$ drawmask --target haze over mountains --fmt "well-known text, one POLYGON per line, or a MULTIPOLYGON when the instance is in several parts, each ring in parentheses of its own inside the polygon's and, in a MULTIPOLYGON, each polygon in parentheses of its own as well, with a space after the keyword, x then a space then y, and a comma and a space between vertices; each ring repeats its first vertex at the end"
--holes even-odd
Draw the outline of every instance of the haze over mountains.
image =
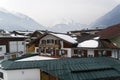
POLYGON ((65 32, 75 30, 87 29, 88 27, 88 29, 91 28, 96 28, 96 27, 100 28, 104 28, 112 25, 119 24, 120 22, 120 5, 117 6, 109 12, 95 21, 89 25, 81 24, 82 23, 70 22, 57 24, 53 26, 50 28, 43 26, 39 24, 35 21, 29 17, 20 13, 16 13, 10 12, 2 8, 0 8, 0 29, 4 29, 9 31, 16 30, 47 30, 45 29, 57 32, 65 32))
POLYGON ((74 22, 68 22, 70 23, 65 23, 57 24, 50 28, 49 30, 57 32, 66 32, 75 30, 79 30, 84 29, 87 25, 74 22))
POLYGON ((86 25, 78 23, 63 24, 58 24, 54 26, 52 30, 55 30, 53 31, 58 30, 62 31, 63 29, 63 32, 73 30, 87 29, 88 27, 88 29, 93 28, 95 29, 96 27, 99 28, 104 28, 108 27, 112 25, 119 24, 120 22, 120 4, 117 6, 109 12, 95 21, 90 24, 91 25, 86 25))
POLYGON ((108 27, 112 25, 119 24, 120 22, 120 4, 117 6, 109 12, 95 21, 96 22, 94 22, 89 25, 93 28, 97 27, 102 28, 108 27))

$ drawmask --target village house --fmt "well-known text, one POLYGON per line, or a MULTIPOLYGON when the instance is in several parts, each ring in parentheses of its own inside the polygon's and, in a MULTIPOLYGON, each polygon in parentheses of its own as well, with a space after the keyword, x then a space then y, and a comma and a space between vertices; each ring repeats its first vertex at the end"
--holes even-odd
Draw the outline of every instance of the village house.
POLYGON ((39 41, 40 37, 45 33, 40 30, 37 30, 33 32, 30 37, 27 45, 26 46, 26 52, 29 53, 38 53, 39 51, 39 41))
POLYGON ((54 33, 52 31, 42 30, 37 30, 33 32, 30 37, 28 42, 30 42, 26 45, 27 47, 26 46, 27 49, 27 53, 39 53, 39 41, 42 36, 47 33, 54 33))
MULTIPOLYGON (((108 40, 113 44, 118 47, 117 52, 117 57, 119 60, 120 56, 120 24, 116 24, 116 25, 111 26, 105 29, 98 33, 98 34, 100 37, 100 39, 105 40, 107 39, 108 40)), ((115 55, 114 54, 114 56, 115 56, 115 55)))
POLYGON ((85 58, 77 58, 61 59, 47 58, 49 57, 32 56, 34 57, 14 59, 4 61, 1 63, 0 72, 0 78, 4 80, 120 80, 120 67, 119 60, 113 58, 107 57, 85 58))
POLYGON ((75 47, 77 45, 77 41, 75 40, 76 39, 66 34, 62 33, 48 33, 44 34, 40 39, 39 44, 40 55, 46 55, 56 57, 64 57, 62 56, 67 57, 71 57, 71 48, 75 47))
POLYGON ((18 36, 12 35, 10 36, 1 36, 0 39, 0 59, 3 59, 14 58, 18 57, 26 53, 26 42, 25 41, 26 37, 22 36, 18 36))
POLYGON ((0 53, 2 53, 0 55, 1 59, 10 58, 15 58, 22 55, 26 52, 26 48, 24 47, 26 47, 25 42, 25 38, 23 37, 0 37, 0 51, 1 49, 0 53))
POLYGON ((120 45, 119 47, 120 41, 120 24, 116 25, 114 25, 109 27, 105 29, 101 29, 89 30, 73 31, 67 33, 72 36, 76 36, 77 37, 78 45, 76 48, 72 48, 72 53, 74 54, 71 54, 73 58, 74 57, 95 57, 104 56, 108 56, 112 57, 117 58, 119 59, 120 49, 120 45))
POLYGON ((106 39, 107 40, 103 40, 99 38, 101 37, 94 37, 94 38, 87 40, 85 40, 79 43, 78 44, 77 48, 72 48, 73 52, 72 51, 73 55, 72 53, 73 57, 94 57, 107 56, 116 58, 120 58, 118 57, 119 51, 120 49, 110 41, 106 39))
POLYGON ((118 25, 114 25, 107 28, 98 33, 98 34, 100 37, 100 39, 108 39, 115 45, 120 48, 120 24, 116 24, 118 25))

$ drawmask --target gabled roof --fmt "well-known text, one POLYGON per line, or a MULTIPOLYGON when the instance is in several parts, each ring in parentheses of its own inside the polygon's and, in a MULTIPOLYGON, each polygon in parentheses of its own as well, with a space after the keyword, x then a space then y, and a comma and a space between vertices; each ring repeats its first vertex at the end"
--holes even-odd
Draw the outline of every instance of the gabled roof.
POLYGON ((77 43, 77 41, 72 37, 66 34, 62 34, 50 33, 50 34, 55 36, 66 41, 74 44, 75 43, 77 43))
POLYGON ((76 39, 66 34, 62 33, 47 33, 45 34, 40 38, 46 37, 44 36, 49 35, 51 35, 61 39, 68 42, 73 44, 78 42, 75 40, 76 39))
POLYGON ((2 65, 2 69, 7 70, 11 70, 28 69, 35 69, 37 68, 50 74, 57 77, 61 80, 94 80, 108 78, 120 78, 120 64, 119 60, 113 59, 114 58, 104 57, 99 57, 95 58, 82 58, 60 59, 50 60, 46 60, 38 61, 40 60, 34 61, 10 61, 12 60, 3 61, 1 65, 2 65))
POLYGON ((98 35, 99 35, 101 39, 108 39, 113 38, 119 36, 120 36, 120 24, 116 24, 118 25, 114 25, 107 28, 98 33, 98 35))
MULTIPOLYGON (((41 30, 38 30, 34 31, 31 35, 31 37, 34 37, 35 34, 37 33, 41 35, 41 36, 44 35, 45 31, 41 30)), ((37 34, 35 37, 38 37, 37 34)))

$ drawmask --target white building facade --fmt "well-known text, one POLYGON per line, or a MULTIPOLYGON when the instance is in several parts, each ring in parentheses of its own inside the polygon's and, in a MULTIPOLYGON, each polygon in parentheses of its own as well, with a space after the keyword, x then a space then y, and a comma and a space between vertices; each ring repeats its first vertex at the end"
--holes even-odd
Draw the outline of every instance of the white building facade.
MULTIPOLYGON (((1 73, 3 73, 3 80, 40 80, 40 69, 21 69, 19 70, 0 70, 1 73)), ((2 78, 1 77, 1 79, 2 79, 2 78)))
POLYGON ((76 43, 77 43, 77 41, 71 37, 67 35, 63 34, 59 34, 51 33, 53 34, 48 34, 41 38, 39 44, 40 50, 40 54, 43 55, 55 56, 60 57, 62 56, 67 57, 71 57, 71 53, 72 49, 70 48, 74 47, 72 45, 76 43))

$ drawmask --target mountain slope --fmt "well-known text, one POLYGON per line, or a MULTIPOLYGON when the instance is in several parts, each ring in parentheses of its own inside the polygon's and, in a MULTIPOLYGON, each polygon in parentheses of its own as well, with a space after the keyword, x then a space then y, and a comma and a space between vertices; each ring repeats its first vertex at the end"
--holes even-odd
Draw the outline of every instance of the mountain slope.
POLYGON ((98 19, 89 26, 92 26, 93 28, 97 27, 104 28, 112 25, 119 24, 120 22, 120 5, 117 6, 109 12, 103 16, 98 19))
POLYGON ((0 29, 3 29, 11 31, 12 30, 33 30, 40 29, 44 29, 44 27, 36 22, 34 20, 27 16, 19 13, 12 13, 4 9, 0 8, 0 29))

